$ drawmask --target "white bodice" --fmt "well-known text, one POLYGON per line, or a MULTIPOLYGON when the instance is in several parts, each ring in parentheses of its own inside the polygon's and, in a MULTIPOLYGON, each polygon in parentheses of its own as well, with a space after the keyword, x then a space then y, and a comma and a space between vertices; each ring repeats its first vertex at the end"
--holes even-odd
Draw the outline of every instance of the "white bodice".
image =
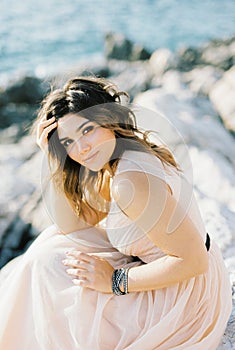
MULTIPOLYGON (((195 224, 199 227, 199 231, 204 238, 206 234, 203 223, 195 201, 192 189, 185 179, 183 175, 174 168, 167 165, 163 165, 159 159, 153 155, 142 152, 127 150, 123 155, 119 162, 115 175, 129 171, 141 171, 158 177, 165 181, 171 190, 172 194, 176 199, 179 205, 183 205, 185 209, 185 213, 187 213, 195 224)), ((125 255, 137 256, 146 263, 155 260, 160 257, 164 256, 164 254, 133 221, 128 218, 125 213, 121 210, 113 199, 112 200, 110 210, 106 220, 106 230, 111 244, 125 255)))

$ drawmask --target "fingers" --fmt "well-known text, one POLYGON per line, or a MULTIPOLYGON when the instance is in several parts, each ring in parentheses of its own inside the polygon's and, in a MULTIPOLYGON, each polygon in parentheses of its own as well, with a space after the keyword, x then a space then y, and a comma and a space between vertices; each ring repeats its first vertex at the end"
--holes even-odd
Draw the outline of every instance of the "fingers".
POLYGON ((69 267, 66 271, 73 279, 73 283, 81 286, 82 285, 88 287, 89 283, 90 273, 94 273, 94 269, 95 263, 97 259, 96 257, 77 251, 71 251, 67 253, 66 252, 67 258, 62 261, 62 262, 65 266, 69 267))
POLYGON ((80 251, 73 250, 66 253, 66 254, 69 259, 71 256, 72 260, 74 258, 79 261, 83 261, 85 262, 92 263, 96 261, 97 259, 97 257, 80 252, 80 251))
POLYGON ((66 271, 72 278, 72 282, 77 285, 89 287, 89 283, 88 276, 89 276, 87 272, 88 271, 77 269, 70 269, 72 268, 66 270, 66 271))
POLYGON ((62 261, 65 266, 78 267, 80 266, 78 265, 80 265, 78 260, 74 259, 65 259, 62 261))
POLYGON ((89 267, 91 264, 89 262, 81 261, 74 259, 66 259, 62 261, 65 266, 69 266, 73 268, 85 269, 89 269, 89 267))
POLYGON ((42 119, 42 120, 39 122, 37 131, 37 135, 40 139, 42 133, 43 133, 44 130, 48 130, 47 129, 50 125, 54 125, 54 128, 57 123, 56 122, 55 117, 53 117, 47 120, 42 119))
POLYGON ((67 253, 67 258, 62 261, 62 262, 64 265, 69 267, 70 268, 66 271, 70 274, 74 274, 77 275, 77 272, 80 271, 92 271, 95 259, 95 258, 86 254, 80 252, 74 251, 72 252, 67 253))
POLYGON ((57 122, 55 118, 56 117, 53 117, 47 120, 42 119, 38 125, 37 132, 37 143, 39 147, 43 150, 44 150, 47 148, 48 144, 48 135, 51 131, 57 127, 57 122))
POLYGON ((88 288, 99 291, 105 293, 112 293, 111 283, 114 267, 106 260, 96 256, 94 256, 74 250, 66 253, 67 256, 65 260, 63 260, 64 265, 69 267, 66 271, 72 278, 73 283, 82 287, 88 288))
POLYGON ((86 273, 85 275, 84 270, 76 269, 67 269, 66 272, 70 275, 74 277, 76 277, 80 279, 86 279, 86 273))

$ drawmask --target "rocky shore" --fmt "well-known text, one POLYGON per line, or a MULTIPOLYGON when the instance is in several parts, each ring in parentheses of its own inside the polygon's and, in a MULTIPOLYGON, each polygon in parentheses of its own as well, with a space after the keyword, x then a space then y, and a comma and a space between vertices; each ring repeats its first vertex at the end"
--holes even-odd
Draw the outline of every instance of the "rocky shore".
MULTIPOLYGON (((0 204, 0 268, 10 260, 23 252, 40 232, 51 223, 43 204, 40 186, 40 172, 42 164, 42 156, 35 143, 34 137, 27 133, 28 127, 35 118, 40 102, 52 83, 58 84, 69 76, 90 73, 106 77, 117 84, 120 88, 129 92, 131 104, 141 111, 146 111, 145 118, 137 110, 137 119, 143 128, 154 128, 174 152, 187 171, 193 170, 193 184, 200 208, 207 230, 220 247, 231 278, 231 285, 235 289, 235 79, 235 37, 222 40, 214 40, 200 47, 191 47, 183 48, 174 53, 162 47, 151 53, 144 48, 117 34, 109 33, 105 39, 105 54, 102 60, 72 67, 67 71, 44 80, 37 77, 27 76, 10 81, 7 85, 0 87, 0 166, 1 176, 0 189, 1 193, 0 204), (174 130, 178 132, 174 138, 174 130)), ((218 350, 235 349, 235 294, 233 289, 234 307, 227 329, 218 350)))

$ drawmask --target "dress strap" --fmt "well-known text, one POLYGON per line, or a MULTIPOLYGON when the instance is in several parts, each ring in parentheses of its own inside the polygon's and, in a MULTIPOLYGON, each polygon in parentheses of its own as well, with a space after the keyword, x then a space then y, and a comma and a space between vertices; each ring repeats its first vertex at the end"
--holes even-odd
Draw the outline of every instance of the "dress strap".
POLYGON ((210 248, 210 237, 208 233, 207 232, 205 245, 207 250, 208 252, 210 248))

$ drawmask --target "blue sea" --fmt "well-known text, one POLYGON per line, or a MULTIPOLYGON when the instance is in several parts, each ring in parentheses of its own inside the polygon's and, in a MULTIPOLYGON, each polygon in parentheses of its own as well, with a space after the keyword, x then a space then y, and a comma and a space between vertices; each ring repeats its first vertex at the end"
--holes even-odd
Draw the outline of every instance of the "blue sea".
POLYGON ((225 38, 235 34, 235 0, 146 0, 130 1, 122 0, 116 1, 104 0, 0 0, 0 84, 7 77, 13 77, 18 74, 34 74, 38 76, 45 76, 51 73, 56 72, 77 64, 81 61, 104 57, 104 37, 109 31, 121 33, 133 41, 144 46, 151 51, 161 47, 166 47, 174 51, 184 46, 198 46, 213 38, 225 38))

